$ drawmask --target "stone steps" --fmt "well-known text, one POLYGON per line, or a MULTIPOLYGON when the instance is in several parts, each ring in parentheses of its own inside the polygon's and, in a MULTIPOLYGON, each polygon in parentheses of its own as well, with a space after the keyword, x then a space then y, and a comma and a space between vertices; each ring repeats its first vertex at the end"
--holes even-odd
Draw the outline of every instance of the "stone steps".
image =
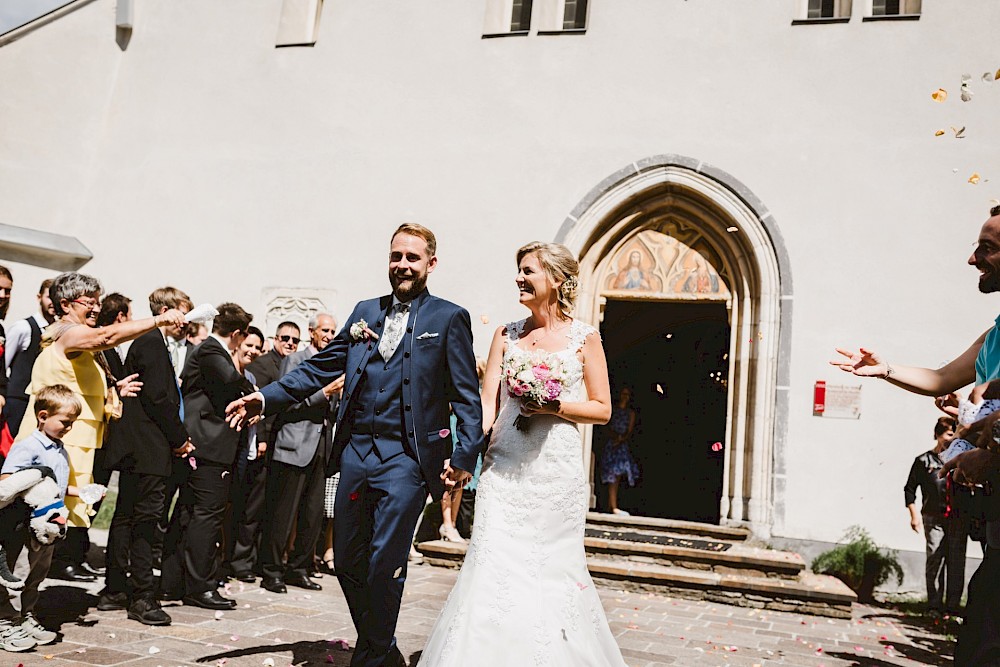
POLYGON ((679 520, 637 516, 623 516, 593 512, 587 512, 587 527, 596 527, 639 530, 646 531, 658 531, 681 535, 693 535, 701 538, 736 542, 748 540, 751 534, 748 529, 741 527, 734 527, 679 520))
MULTIPOLYGON (((743 529, 643 517, 624 517, 589 513, 587 529, 591 534, 584 538, 588 567, 593 578, 621 588, 664 592, 679 598, 703 599, 743 606, 849 618, 856 595, 844 584, 835 578, 808 572, 799 554, 758 548, 745 544, 750 532, 743 529), (708 549, 685 546, 697 540, 709 542, 708 549)), ((460 567, 468 545, 439 540, 418 543, 417 548, 429 564, 453 568, 460 567)))
POLYGON ((612 538, 586 536, 584 542, 588 554, 594 557, 628 561, 653 563, 669 567, 682 567, 694 570, 714 572, 720 574, 730 574, 795 580, 805 569, 805 563, 799 554, 750 547, 741 543, 731 544, 726 551, 716 551, 672 545, 652 544, 612 538))

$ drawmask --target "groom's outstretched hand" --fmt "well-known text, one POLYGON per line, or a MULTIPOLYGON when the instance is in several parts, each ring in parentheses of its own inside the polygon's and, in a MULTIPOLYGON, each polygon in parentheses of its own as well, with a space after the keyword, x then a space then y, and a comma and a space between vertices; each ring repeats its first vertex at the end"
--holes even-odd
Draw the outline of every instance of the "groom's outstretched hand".
POLYGON ((226 411, 226 420, 230 427, 239 431, 246 425, 251 425, 256 423, 260 420, 264 405, 264 400, 263 395, 259 392, 253 392, 234 401, 227 406, 226 411))

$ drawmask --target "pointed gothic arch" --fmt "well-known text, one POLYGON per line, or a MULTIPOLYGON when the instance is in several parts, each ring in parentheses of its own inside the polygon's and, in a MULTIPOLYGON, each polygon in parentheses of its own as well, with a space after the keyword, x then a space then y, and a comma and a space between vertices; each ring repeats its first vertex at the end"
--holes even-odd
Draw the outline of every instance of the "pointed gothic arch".
MULTIPOLYGON (((609 263, 618 260, 628 243, 641 241, 643 232, 670 236, 687 229, 698 253, 703 256, 725 290, 677 290, 675 285, 663 284, 666 270, 661 268, 634 297, 653 300, 722 299, 728 303, 731 330, 725 458, 720 514, 723 523, 747 525, 762 538, 783 525, 790 352, 792 285, 790 267, 777 224, 762 202, 743 184, 728 173, 691 158, 677 155, 660 155, 633 163, 605 179, 578 204, 557 233, 556 241, 565 244, 581 259, 581 285, 577 316, 598 326, 609 291, 609 263)), ((593 433, 588 429, 585 438, 585 458, 590 463, 593 433)), ((649 262, 637 246, 638 263, 649 262)))

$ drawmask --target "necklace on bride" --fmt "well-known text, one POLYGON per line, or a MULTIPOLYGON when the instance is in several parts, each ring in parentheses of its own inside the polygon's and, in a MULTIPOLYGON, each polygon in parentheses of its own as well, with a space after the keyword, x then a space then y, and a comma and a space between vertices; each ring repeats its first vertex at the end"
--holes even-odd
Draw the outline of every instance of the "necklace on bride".
POLYGON ((553 328, 546 330, 543 328, 533 330, 529 336, 529 342, 531 347, 535 347, 539 342, 546 339, 550 335, 564 330, 571 325, 571 321, 558 328, 553 328), (536 336, 534 335, 542 330, 546 333, 536 336))

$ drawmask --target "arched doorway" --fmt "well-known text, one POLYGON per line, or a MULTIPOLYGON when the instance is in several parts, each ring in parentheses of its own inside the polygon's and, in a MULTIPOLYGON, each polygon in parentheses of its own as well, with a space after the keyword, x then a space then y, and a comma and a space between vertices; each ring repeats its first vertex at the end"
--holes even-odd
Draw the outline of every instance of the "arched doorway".
MULTIPOLYGON (((556 238, 576 252, 581 262, 581 288, 577 316, 602 328, 614 384, 630 384, 636 391, 641 427, 637 434, 636 455, 644 467, 643 490, 631 493, 632 509, 655 516, 747 525, 764 538, 783 520, 784 441, 787 410, 789 317, 792 293, 787 262, 775 223, 758 199, 738 181, 726 173, 684 156, 666 155, 637 162, 608 178, 579 203, 556 238)), ((587 429, 585 455, 592 472, 601 434, 600 429, 587 429)), ((595 476, 595 501, 604 489, 595 476)))

